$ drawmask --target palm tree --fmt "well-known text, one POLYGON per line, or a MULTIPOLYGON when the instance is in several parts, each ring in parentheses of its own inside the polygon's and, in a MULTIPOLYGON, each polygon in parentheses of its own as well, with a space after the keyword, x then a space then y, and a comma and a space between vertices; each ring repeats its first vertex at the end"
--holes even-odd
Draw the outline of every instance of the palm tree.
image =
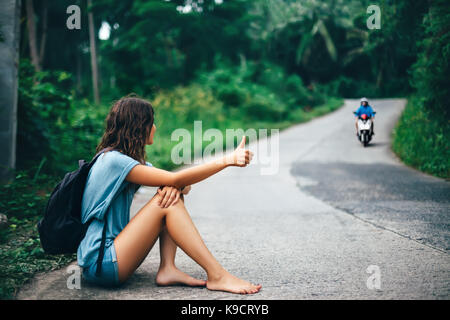
POLYGON ((296 51, 296 65, 307 65, 312 54, 312 51, 318 41, 323 41, 328 54, 332 61, 337 61, 338 54, 334 40, 330 34, 327 25, 328 23, 346 29, 352 27, 352 14, 362 4, 358 1, 342 0, 314 1, 316 0, 260 0, 254 2, 252 9, 249 12, 252 18, 248 35, 255 40, 261 40, 268 43, 269 48, 271 40, 275 40, 277 37, 285 28, 293 26, 300 38, 296 51))

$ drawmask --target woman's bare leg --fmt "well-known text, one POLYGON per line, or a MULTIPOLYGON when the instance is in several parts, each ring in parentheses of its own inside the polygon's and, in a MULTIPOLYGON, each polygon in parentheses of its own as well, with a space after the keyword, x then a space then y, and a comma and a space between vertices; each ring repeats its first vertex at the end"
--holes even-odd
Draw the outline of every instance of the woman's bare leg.
POLYGON ((175 265, 175 258, 176 254, 177 246, 170 236, 168 232, 166 227, 164 226, 159 236, 160 252, 160 266, 156 278, 156 283, 162 286, 166 285, 170 285, 183 284, 191 286, 205 286, 207 281, 194 278, 190 276, 178 269, 175 265))
POLYGON ((217 261, 209 251, 201 238, 190 217, 182 201, 167 208, 162 208, 157 205, 158 194, 145 205, 116 238, 114 241, 117 257, 119 269, 119 279, 122 283, 130 276, 146 257, 162 230, 164 217, 169 234, 175 243, 205 270, 208 276, 207 288, 213 290, 229 291, 235 293, 255 293, 259 291, 261 286, 257 286, 233 276, 226 271, 217 261))

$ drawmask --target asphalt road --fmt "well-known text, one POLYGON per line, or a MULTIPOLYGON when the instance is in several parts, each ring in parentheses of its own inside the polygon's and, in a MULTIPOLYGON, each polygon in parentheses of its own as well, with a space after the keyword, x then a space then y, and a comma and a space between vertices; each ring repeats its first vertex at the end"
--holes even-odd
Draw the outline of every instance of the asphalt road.
MULTIPOLYGON (((68 289, 66 283, 69 275, 65 269, 39 275, 19 292, 18 299, 450 299, 450 232, 450 182, 425 175, 401 164, 390 151, 390 137, 392 129, 405 104, 404 99, 376 100, 371 103, 377 113, 375 128, 376 135, 370 147, 364 149, 356 139, 352 112, 359 104, 354 100, 347 100, 344 107, 328 115, 283 131, 279 137, 279 172, 274 175, 261 175, 261 164, 255 163, 246 168, 228 168, 210 179, 193 186, 191 193, 186 198, 186 206, 210 250, 228 270, 238 276, 263 285, 261 292, 255 295, 236 295, 199 288, 177 287, 156 287, 154 281, 159 262, 159 250, 157 244, 133 277, 121 289, 102 289, 81 281, 81 289, 68 289), (379 288, 367 285, 370 267, 379 270, 379 288)), ((205 272, 180 250, 177 254, 177 264, 180 269, 196 277, 205 278, 205 272)), ((153 189, 141 188, 133 203, 132 212, 136 212, 154 193, 153 189)), ((249 148, 256 151, 256 143, 249 148)))

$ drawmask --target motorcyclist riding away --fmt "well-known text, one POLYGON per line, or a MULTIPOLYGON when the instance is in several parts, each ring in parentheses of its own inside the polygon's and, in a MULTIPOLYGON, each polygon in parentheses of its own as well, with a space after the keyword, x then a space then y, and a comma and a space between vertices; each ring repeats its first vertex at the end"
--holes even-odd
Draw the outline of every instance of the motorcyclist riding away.
POLYGON ((356 112, 355 114, 356 116, 356 132, 357 136, 359 134, 358 129, 358 118, 364 114, 368 117, 372 119, 372 123, 371 128, 372 134, 375 135, 374 130, 374 117, 375 115, 373 110, 369 103, 368 99, 364 97, 360 101, 360 106, 356 112))

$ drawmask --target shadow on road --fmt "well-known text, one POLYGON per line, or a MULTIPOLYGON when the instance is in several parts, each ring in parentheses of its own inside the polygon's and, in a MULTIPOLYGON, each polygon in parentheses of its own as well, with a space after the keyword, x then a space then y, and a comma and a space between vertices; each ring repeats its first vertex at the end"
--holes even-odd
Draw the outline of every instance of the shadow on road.
POLYGON ((291 172, 297 179, 300 188, 337 208, 417 240, 445 250, 450 250, 450 189, 450 182, 418 173, 405 167, 380 163, 364 164, 344 163, 340 162, 330 163, 300 162, 292 167, 291 172), (306 179, 315 183, 306 184, 301 182, 306 179))
POLYGON ((372 142, 370 143, 369 143, 367 147, 378 147, 387 146, 390 144, 387 142, 372 142))

